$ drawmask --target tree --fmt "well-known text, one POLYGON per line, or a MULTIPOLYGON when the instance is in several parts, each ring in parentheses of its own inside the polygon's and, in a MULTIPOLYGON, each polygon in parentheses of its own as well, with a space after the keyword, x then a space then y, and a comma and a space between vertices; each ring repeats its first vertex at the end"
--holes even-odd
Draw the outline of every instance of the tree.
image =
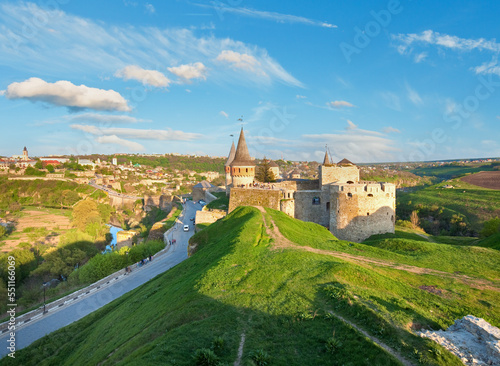
POLYGON ((412 211, 411 215, 410 216, 410 222, 412 223, 413 229, 415 229, 419 228, 420 221, 418 215, 417 211, 412 211))
POLYGON ((86 199, 87 200, 80 201, 75 207, 72 214, 73 218, 73 225, 82 231, 85 231, 87 224, 101 219, 99 211, 96 202, 92 200, 86 199))
POLYGON ((500 231, 500 218, 497 217, 485 222, 483 228, 480 233, 481 237, 485 238, 495 234, 500 231))
POLYGON ((53 165, 49 164, 46 166, 46 168, 49 172, 50 173, 54 173, 55 169, 53 165))
POLYGON ((263 182, 275 182, 276 178, 271 168, 269 160, 268 160, 264 157, 263 161, 261 163, 257 168, 255 177, 258 181, 263 182))
POLYGON ((6 236, 7 231, 5 227, 1 225, 0 226, 0 238, 4 236, 5 234, 6 236))
POLYGON ((43 164, 39 159, 35 164, 35 168, 38 169, 43 169, 43 164))

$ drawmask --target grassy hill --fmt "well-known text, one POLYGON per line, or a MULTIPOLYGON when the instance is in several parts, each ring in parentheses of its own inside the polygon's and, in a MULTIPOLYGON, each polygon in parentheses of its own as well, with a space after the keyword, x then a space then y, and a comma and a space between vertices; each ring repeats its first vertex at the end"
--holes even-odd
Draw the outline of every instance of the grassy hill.
POLYGON ((471 163, 465 164, 453 163, 447 164, 440 166, 431 166, 419 167, 410 171, 413 173, 420 176, 433 176, 443 180, 449 179, 462 176, 466 174, 470 174, 475 173, 482 171, 487 171, 498 170, 500 163, 496 162, 491 163, 471 163))
POLYGON ((372 238, 365 245, 340 241, 323 227, 295 220, 278 211, 242 207, 193 236, 191 244, 196 248, 194 255, 172 269, 81 320, 52 334, 17 352, 15 360, 3 359, 0 365, 86 365, 90 364, 151 365, 231 365, 240 358, 243 365, 401 365, 396 357, 403 357, 412 364, 441 365, 461 365, 459 360, 438 345, 413 333, 417 329, 446 327, 462 316, 470 314, 484 318, 496 326, 500 325, 500 292, 499 275, 500 253, 492 249, 425 242, 414 238, 372 238), (390 347, 390 351, 383 349, 381 343, 390 347))
POLYGON ((397 216, 402 219, 409 219, 411 211, 416 210, 421 220, 422 226, 428 233, 447 235, 476 235, 482 228, 484 222, 500 215, 500 191, 484 188, 469 184, 457 178, 445 183, 453 186, 453 189, 442 188, 445 182, 408 193, 398 192, 397 199, 397 216))

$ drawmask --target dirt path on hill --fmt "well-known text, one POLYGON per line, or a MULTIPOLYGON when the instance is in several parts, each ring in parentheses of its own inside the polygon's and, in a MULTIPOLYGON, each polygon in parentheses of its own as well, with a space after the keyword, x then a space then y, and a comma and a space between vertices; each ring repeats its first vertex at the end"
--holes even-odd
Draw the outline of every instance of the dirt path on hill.
POLYGON ((435 239, 434 241, 430 236, 423 235, 425 234, 415 233, 417 235, 425 239, 429 242, 435 243, 435 239))
POLYGON ((370 265, 381 266, 413 273, 421 275, 434 275, 459 280, 471 287, 483 290, 484 289, 500 292, 500 287, 496 284, 487 280, 475 278, 465 275, 451 273, 428 268, 413 266, 379 259, 375 259, 359 256, 337 251, 318 249, 307 246, 298 245, 285 238, 279 230, 272 217, 268 215, 272 225, 272 231, 267 224, 265 217, 266 212, 264 208, 260 206, 255 207, 261 211, 267 234, 274 238, 274 249, 280 249, 289 248, 306 251, 314 253, 336 257, 360 265, 365 266, 370 265))
POLYGON ((407 360, 398 353, 393 349, 381 341, 377 338, 369 334, 365 331, 353 323, 341 316, 337 314, 332 311, 327 311, 332 315, 338 319, 362 334, 373 342, 378 345, 394 357, 399 361, 405 366, 413 366, 414 364, 407 360))

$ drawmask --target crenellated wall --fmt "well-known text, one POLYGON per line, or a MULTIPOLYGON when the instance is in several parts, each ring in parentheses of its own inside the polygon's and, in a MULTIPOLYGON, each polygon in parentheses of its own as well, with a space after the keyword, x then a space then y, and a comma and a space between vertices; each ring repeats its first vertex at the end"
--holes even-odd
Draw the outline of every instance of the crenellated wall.
POLYGON ((335 236, 340 239, 360 242, 375 234, 388 233, 394 233, 395 217, 395 185, 386 183, 359 183, 355 184, 331 184, 331 204, 330 229, 335 236))
POLYGON ((354 182, 358 182, 360 174, 358 167, 353 165, 351 166, 328 166, 320 165, 319 170, 319 175, 320 185, 323 187, 328 184, 336 182, 341 183, 354 182))

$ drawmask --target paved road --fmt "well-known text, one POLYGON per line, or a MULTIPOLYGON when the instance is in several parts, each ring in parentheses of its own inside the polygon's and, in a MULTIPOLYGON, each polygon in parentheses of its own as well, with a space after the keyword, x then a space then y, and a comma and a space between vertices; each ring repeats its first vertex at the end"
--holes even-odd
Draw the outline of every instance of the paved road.
POLYGON ((139 200, 137 199, 142 199, 142 197, 132 196, 124 194, 119 193, 110 188, 106 187, 96 184, 94 180, 92 179, 89 183, 89 185, 93 187, 104 191, 111 195, 115 195, 113 196, 139 200))
MULTIPOLYGON (((185 215, 180 217, 172 235, 176 241, 165 255, 156 258, 151 262, 135 270, 129 275, 86 297, 62 308, 49 313, 42 318, 25 325, 18 326, 16 330, 16 351, 28 346, 33 342, 50 333, 74 322, 93 312, 124 294, 134 289, 186 259, 187 255, 188 240, 194 233, 194 226, 190 218, 195 216, 196 211, 201 209, 201 205, 187 200, 185 215), (183 231, 183 225, 189 225, 190 229, 187 233, 183 231)), ((8 353, 7 346, 8 336, 6 332, 0 339, 0 357, 4 357, 8 353)), ((171 234, 168 239, 172 239, 171 234)))

